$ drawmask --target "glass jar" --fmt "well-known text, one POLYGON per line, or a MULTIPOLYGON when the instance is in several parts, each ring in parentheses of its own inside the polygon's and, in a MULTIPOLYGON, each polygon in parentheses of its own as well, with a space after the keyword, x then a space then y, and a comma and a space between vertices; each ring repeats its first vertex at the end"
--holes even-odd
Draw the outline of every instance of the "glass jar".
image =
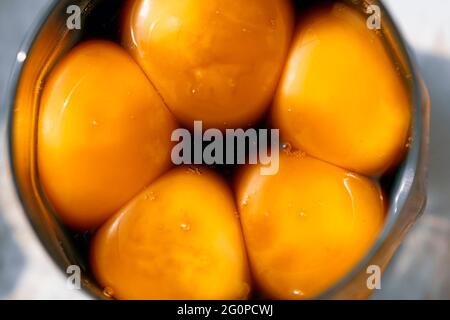
MULTIPOLYGON (((77 1, 82 13, 82 24, 88 26, 89 34, 83 33, 85 28, 69 30, 66 23, 68 16, 67 9, 72 3, 68 0, 59 0, 52 3, 45 14, 40 17, 19 52, 14 70, 10 80, 5 102, 1 106, 1 133, 4 153, 1 158, 7 171, 0 174, 6 175, 6 189, 16 195, 11 201, 17 201, 22 211, 28 218, 39 238, 51 257, 64 273, 69 265, 78 265, 82 269, 82 287, 95 298, 104 298, 103 289, 99 287, 89 272, 88 262, 86 258, 87 242, 82 235, 74 234, 61 223, 50 207, 40 186, 36 162, 36 130, 40 96, 46 76, 58 60, 62 56, 80 40, 100 35, 113 39, 116 35, 107 31, 116 27, 117 9, 121 2, 116 0, 89 0, 77 1), (89 29, 93 25, 98 26, 89 29)), ((376 5, 381 9, 381 28, 379 32, 392 59, 405 80, 410 91, 413 111, 410 146, 406 157, 393 176, 388 195, 389 206, 387 218, 383 231, 365 257, 341 280, 318 298, 347 298, 356 299, 369 297, 371 291, 366 284, 369 276, 368 267, 374 264, 384 270, 409 229, 422 212, 426 202, 426 192, 425 188, 429 131, 429 100, 426 88, 419 74, 412 55, 386 9, 379 1, 352 0, 344 2, 367 15, 367 6, 376 5)))

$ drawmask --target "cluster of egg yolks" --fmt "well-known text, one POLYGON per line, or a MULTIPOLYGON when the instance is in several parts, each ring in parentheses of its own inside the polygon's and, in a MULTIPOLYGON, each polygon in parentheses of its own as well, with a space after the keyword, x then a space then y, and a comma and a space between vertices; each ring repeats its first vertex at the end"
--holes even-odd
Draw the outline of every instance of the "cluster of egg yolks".
POLYGON ((91 254, 93 271, 97 279, 103 286, 112 288, 114 297, 130 299, 246 299, 250 292, 250 281, 246 254, 233 194, 224 180, 219 175, 205 168, 195 168, 179 167, 171 170, 156 180, 99 229, 92 243, 91 254))
POLYGON ((180 122, 186 126, 191 127, 194 120, 203 120, 204 127, 221 128, 247 127, 260 119, 269 106, 281 72, 290 43, 293 29, 293 11, 289 0, 248 0, 244 1, 196 0, 187 1, 171 0, 158 1, 150 0, 133 0, 129 3, 124 23, 123 43, 143 69, 170 109, 180 122))
POLYGON ((236 196, 252 272, 255 282, 264 295, 270 298, 293 299, 311 298, 328 288, 348 272, 369 249, 383 225, 385 208, 380 187, 377 183, 367 178, 300 153, 288 153, 282 152, 280 156, 280 168, 278 174, 271 176, 261 176, 258 166, 244 168, 236 182, 236 196))
POLYGON ((126 5, 123 43, 131 56, 115 45, 104 41, 92 41, 81 44, 68 54, 50 75, 43 94, 39 121, 38 156, 40 178, 48 198, 64 221, 73 228, 83 230, 94 228, 109 218, 97 231, 91 246, 91 263, 96 279, 118 299, 240 299, 249 297, 250 288, 249 271, 253 276, 253 284, 268 298, 310 298, 328 288, 353 267, 374 241, 384 221, 385 205, 379 184, 352 171, 378 176, 391 167, 402 155, 411 117, 406 92, 379 38, 366 28, 363 17, 340 4, 302 16, 290 50, 294 14, 288 0, 211 1, 133 0, 126 5), (207 127, 225 128, 251 125, 263 116, 273 96, 275 100, 269 115, 273 126, 280 129, 283 140, 317 158, 294 152, 280 154, 279 172, 272 176, 260 176, 259 166, 241 168, 234 186, 235 197, 222 179, 208 169, 170 168, 170 134, 177 127, 174 118, 189 127, 198 119, 207 127), (241 217, 240 229, 237 211, 241 217))
POLYGON ((133 60, 120 46, 106 41, 88 41, 79 45, 63 58, 50 75, 44 88, 39 116, 38 135, 38 166, 41 183, 52 205, 65 223, 77 230, 87 230, 97 227, 146 186, 150 182, 170 167, 171 133, 177 127, 176 122, 137 64, 133 60))
POLYGON ((375 32, 367 28, 365 19, 358 13, 339 3, 331 8, 315 11, 301 19, 289 55, 276 96, 272 112, 273 126, 279 128, 283 139, 313 156, 350 170, 369 175, 380 175, 399 161, 404 151, 411 119, 409 98, 403 82, 385 48, 375 32))

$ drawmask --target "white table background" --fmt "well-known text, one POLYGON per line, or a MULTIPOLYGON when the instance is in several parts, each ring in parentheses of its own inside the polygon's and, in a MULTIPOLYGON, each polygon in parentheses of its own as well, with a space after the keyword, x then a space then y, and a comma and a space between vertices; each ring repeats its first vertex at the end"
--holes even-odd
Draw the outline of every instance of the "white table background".
MULTIPOLYGON (((384 0, 406 38, 415 50, 417 59, 431 95, 431 134, 428 203, 425 213, 409 234, 382 279, 382 289, 374 294, 374 299, 426 299, 431 298, 450 299, 450 118, 450 0, 384 0)), ((2 183, 0 180, 0 199, 10 205, 0 213, 0 299, 72 299, 87 298, 80 292, 67 289, 64 275, 57 269, 41 246, 22 213, 7 200, 13 195, 2 193, 2 183)), ((4 93, 5 85, 19 46, 25 33, 40 11, 48 4, 49 0, 0 0, 0 94, 4 93)))

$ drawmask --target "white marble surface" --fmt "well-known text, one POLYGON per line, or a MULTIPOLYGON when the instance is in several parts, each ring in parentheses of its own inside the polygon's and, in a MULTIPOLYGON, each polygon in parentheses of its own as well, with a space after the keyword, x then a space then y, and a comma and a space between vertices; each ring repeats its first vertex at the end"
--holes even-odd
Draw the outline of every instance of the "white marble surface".
MULTIPOLYGON (((430 91, 432 104, 429 191, 429 201, 424 215, 412 230, 382 279, 382 290, 374 295, 374 298, 398 298, 402 299, 421 298, 441 298, 450 299, 450 180, 450 149, 448 145, 450 138, 450 49, 450 0, 387 0, 384 1, 397 21, 405 36, 416 52, 418 62, 430 91)), ((0 180, 0 199, 9 205, 0 212, 0 299, 71 299, 86 298, 82 293, 67 289, 64 275, 57 269, 39 243, 22 213, 8 201, 13 195, 6 193, 0 180)), ((0 93, 3 93, 11 65, 23 36, 37 14, 49 0, 0 0, 0 93)), ((0 166, 0 173, 5 171, 0 166)))

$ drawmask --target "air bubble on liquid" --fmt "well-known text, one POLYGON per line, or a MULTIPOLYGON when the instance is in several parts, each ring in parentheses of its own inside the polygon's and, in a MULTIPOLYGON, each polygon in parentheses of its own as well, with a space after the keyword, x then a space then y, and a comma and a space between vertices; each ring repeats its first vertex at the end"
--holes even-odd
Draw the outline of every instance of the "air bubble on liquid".
POLYGON ((114 294, 114 292, 112 288, 110 287, 105 287, 103 290, 103 295, 108 298, 112 298, 114 294))
POLYGON ((264 212, 264 215, 267 217, 271 216, 270 215, 270 213, 268 212, 264 212))
POLYGON ((300 290, 296 289, 295 291, 294 289, 292 293, 297 296, 302 296, 305 294, 300 290))
POLYGON ((290 143, 286 142, 281 145, 283 150, 284 151, 288 153, 290 153, 292 149, 292 147, 290 143))
POLYGON ((185 231, 189 231, 190 229, 190 225, 186 223, 181 223, 180 225, 181 229, 185 231))
POLYGON ((247 205, 249 200, 249 196, 247 195, 245 195, 242 201, 242 205, 245 206, 247 205))
POLYGON ((413 140, 412 136, 411 138, 410 136, 407 140, 406 145, 405 143, 405 148, 410 148, 412 144, 413 140))
POLYGON ((98 124, 99 123, 95 120, 94 120, 91 122, 93 126, 97 126, 98 124))

